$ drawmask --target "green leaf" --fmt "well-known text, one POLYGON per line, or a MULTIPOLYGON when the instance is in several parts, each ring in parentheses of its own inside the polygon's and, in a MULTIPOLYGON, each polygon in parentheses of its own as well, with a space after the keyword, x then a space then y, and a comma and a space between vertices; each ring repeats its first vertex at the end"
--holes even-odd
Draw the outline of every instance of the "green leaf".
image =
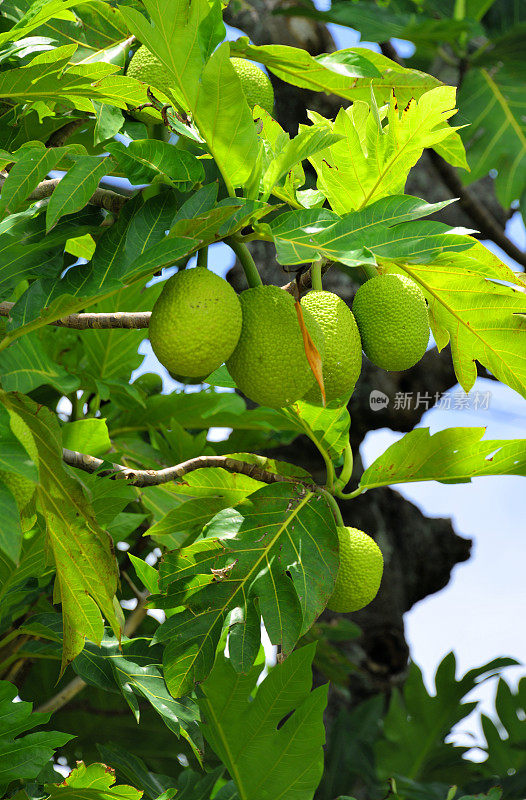
POLYGON ((108 769, 107 765, 100 763, 86 766, 82 761, 78 761, 76 766, 60 785, 48 784, 44 787, 49 795, 50 800, 57 798, 67 800, 140 800, 142 793, 133 787, 125 785, 116 785, 113 771, 108 769))
POLYGON ((379 104, 387 103, 393 90, 401 105, 406 105, 410 100, 442 84, 439 80, 423 72, 406 68, 380 54, 364 48, 350 48, 314 57, 302 49, 283 45, 270 45, 258 46, 250 45, 248 38, 242 38, 231 44, 232 55, 241 56, 262 63, 279 78, 302 88, 336 95, 349 100, 371 101, 371 86, 379 104))
POLYGON ((486 428, 458 428, 445 429, 431 436, 429 428, 418 428, 406 434, 391 446, 365 470, 360 481, 360 488, 367 489, 400 483, 434 480, 446 483, 470 482, 472 478, 487 475, 526 475, 526 440, 481 440, 486 428))
POLYGON ((477 376, 476 360, 486 367, 495 377, 526 397, 526 328, 523 317, 526 312, 526 298, 520 276, 515 276, 511 270, 481 244, 472 240, 472 246, 468 251, 440 253, 431 264, 400 264, 401 270, 420 285, 428 301, 431 328, 440 351, 449 341, 456 377, 466 393, 472 388, 477 376), (502 285, 499 281, 508 281, 512 286, 502 285))
POLYGON ((0 456, 0 471, 13 472, 31 481, 37 482, 38 478, 38 469, 33 463, 30 456, 24 446, 15 434, 11 428, 10 421, 10 416, 6 407, 1 401, 0 404, 0 439, 1 443, 0 456))
POLYGON ((21 40, 34 30, 47 22, 51 19, 57 19, 62 21, 75 19, 74 15, 68 9, 79 4, 79 0, 51 0, 48 2, 36 2, 30 3, 29 7, 25 14, 8 30, 0 33, 0 45, 10 41, 21 40))
POLYGON ((50 197, 46 213, 46 231, 50 230, 64 214, 71 214, 83 208, 94 193, 101 179, 111 168, 107 159, 91 156, 79 156, 73 165, 64 176, 50 197))
POLYGON ((280 9, 279 13, 289 16, 303 16, 320 20, 324 22, 347 26, 360 31, 362 41, 382 42, 389 38, 396 38, 408 40, 419 46, 419 50, 432 47, 434 53, 436 44, 445 42, 456 43, 464 32, 471 38, 483 35, 483 27, 475 24, 474 19, 480 19, 474 12, 476 3, 490 5, 495 0, 473 0, 467 3, 469 10, 466 14, 467 19, 457 20, 449 17, 438 18, 440 13, 447 14, 447 5, 444 9, 438 4, 430 4, 428 8, 423 5, 418 8, 418 14, 412 13, 417 9, 412 4, 392 3, 387 7, 370 2, 349 3, 344 0, 333 0, 329 11, 319 11, 313 6, 296 6, 280 9))
POLYGON ((167 553, 160 568, 160 585, 163 595, 153 598, 158 607, 173 608, 184 605, 187 609, 173 615, 158 629, 155 640, 167 642, 163 660, 165 678, 172 694, 179 697, 206 677, 214 663, 215 650, 228 615, 232 611, 229 651, 232 663, 238 671, 247 671, 254 661, 259 647, 261 614, 271 641, 282 645, 285 655, 290 652, 300 637, 321 613, 332 591, 338 562, 335 522, 325 497, 294 485, 280 483, 266 486, 251 495, 238 510, 228 509, 219 513, 207 526, 205 538, 179 552, 167 553))
POLYGON ((263 193, 268 196, 280 179, 290 171, 295 165, 338 142, 343 138, 341 134, 334 133, 320 126, 314 125, 310 127, 304 127, 295 138, 286 142, 282 150, 268 166, 263 177, 263 193))
POLYGON ((45 544, 43 534, 35 533, 32 538, 23 539, 21 553, 17 567, 5 554, 0 553, 0 619, 3 627, 8 627, 11 618, 20 617, 28 611, 33 602, 37 600, 41 592, 39 581, 52 572, 52 568, 46 563, 45 544), (27 584, 32 579, 32 588, 27 584))
POLYGON ((325 739, 323 714, 327 699, 328 684, 311 691, 312 681, 311 665, 316 645, 308 645, 294 652, 282 663, 274 667, 256 690, 256 683, 260 673, 260 666, 255 667, 246 675, 239 675, 223 655, 219 655, 211 675, 203 685, 199 704, 205 719, 203 730, 206 739, 229 771, 243 800, 271 800, 283 796, 290 800, 312 800, 323 771, 323 746, 325 739))
POLYGON ((97 748, 101 756, 107 764, 111 764, 118 774, 123 776, 135 786, 144 790, 144 797, 156 800, 163 791, 176 785, 175 780, 150 772, 143 760, 126 749, 116 744, 97 744, 97 748))
POLYGON ((48 148, 42 146, 26 148, 13 166, 2 188, 0 199, 0 215, 7 211, 11 213, 15 212, 36 187, 40 181, 46 177, 49 171, 53 169, 63 156, 66 148, 48 148))
POLYGON ((522 196, 526 185, 526 123, 523 106, 522 81, 504 65, 497 69, 472 68, 467 72, 459 93, 459 101, 464 117, 472 123, 462 131, 462 135, 467 151, 471 171, 466 181, 472 182, 484 176, 492 169, 499 171, 494 184, 498 199, 505 208, 522 196))
POLYGON ((499 678, 495 700, 495 710, 498 718, 494 720, 484 714, 481 715, 481 723, 486 742, 487 759, 483 763, 483 773, 489 777, 496 775, 506 775, 515 776, 522 771, 526 770, 526 758, 524 748, 526 740, 526 722, 524 718, 524 712, 526 705, 526 678, 520 679, 514 692, 503 678, 499 678))
POLYGON ((173 500, 173 508, 148 530, 148 535, 155 541, 175 547, 175 537, 179 534, 184 533, 183 543, 189 535, 197 534, 210 519, 223 509, 234 507, 252 493, 262 487, 261 483, 247 476, 228 472, 220 468, 206 468, 187 474, 184 485, 170 487, 170 496, 173 500))
POLYGON ((17 564, 19 559, 22 545, 22 533, 19 510, 13 494, 3 482, 0 475, 0 550, 13 562, 17 564))
POLYGON ((111 444, 105 419, 82 419, 65 424, 62 429, 62 444, 65 448, 85 453, 94 456, 101 456, 109 451, 111 444))
POLYGON ((348 213, 341 217, 327 209, 310 209, 286 212, 277 217, 267 226, 275 240, 278 261, 282 264, 296 264, 309 262, 320 256, 351 266, 358 266, 365 263, 376 263, 376 257, 426 262, 443 251, 463 250, 472 247, 475 241, 465 236, 449 234, 450 228, 440 223, 432 222, 412 223, 420 217, 433 213, 449 203, 428 204, 420 199, 406 195, 395 195, 380 199, 360 211, 348 213))
MULTIPOLYGON (((102 298, 110 297, 122 289, 125 283, 134 283, 162 266, 173 263, 196 250, 200 243, 196 240, 181 237, 167 238, 165 234, 173 215, 175 198, 169 191, 142 202, 141 196, 129 201, 120 212, 118 221, 100 238, 91 264, 74 266, 59 280, 43 280, 34 282, 11 311, 11 315, 16 318, 17 327, 9 332, 5 342, 11 341, 65 315, 90 307, 102 298)), ((31 253, 32 261, 26 272, 32 273, 40 257, 40 251, 44 246, 41 242, 31 253)), ((48 237, 63 235, 64 218, 50 233, 48 237)), ((25 247, 20 259, 25 261, 28 257, 25 247)), ((21 270, 17 263, 16 269, 20 274, 21 270)))
POLYGON ((22 396, 4 395, 3 401, 21 417, 31 430, 38 448, 40 467, 40 480, 37 490, 40 509, 46 521, 48 546, 53 554, 57 573, 55 583, 54 600, 61 603, 64 623, 64 643, 61 673, 83 648, 85 637, 96 643, 101 641, 103 634, 102 612, 118 636, 121 627, 115 613, 113 601, 117 585, 118 571, 109 536, 96 523, 93 513, 78 484, 63 468, 60 430, 56 416, 47 409, 22 396))
POLYGON ((139 698, 144 698, 159 715, 164 723, 173 733, 186 739, 200 760, 199 750, 201 743, 201 738, 197 722, 198 711, 194 701, 189 698, 175 700, 170 694, 164 681, 160 667, 161 652, 160 648, 150 647, 150 640, 139 638, 131 640, 123 638, 121 644, 113 637, 105 636, 98 648, 89 642, 73 663, 74 671, 89 684, 110 691, 119 691, 125 699, 138 723, 140 718, 139 698))
POLYGON ((327 407, 315 406, 303 401, 299 401, 281 412, 296 425, 299 431, 306 434, 320 449, 325 450, 333 461, 337 461, 344 451, 349 441, 349 431, 351 423, 350 416, 346 406, 338 403, 329 404, 327 407))
POLYGON ((66 394, 77 389, 79 385, 78 378, 70 374, 52 359, 46 351, 45 345, 36 331, 15 342, 8 348, 0 353, 0 369, 2 373, 2 386, 7 391, 17 391, 23 393, 27 393, 45 384, 49 384, 61 392, 66 394))
MULTIPOLYGON (((97 209, 93 206, 88 206, 79 213, 70 217, 64 217, 47 236, 45 232, 45 217, 42 209, 32 208, 4 220, 3 232, 0 236, 0 257, 3 265, 0 275, 0 294, 8 299, 12 290, 23 280, 34 277, 51 276, 54 282, 64 268, 63 255, 65 243, 69 238, 95 232, 103 219, 101 209, 97 209)), ((36 291, 31 287, 21 297, 10 313, 13 320, 10 327, 20 323, 20 308, 24 308, 23 316, 27 317, 27 307, 28 293, 36 291)), ((38 317, 42 311, 44 298, 40 295, 34 305, 33 316, 38 317)), ((53 321, 62 315, 59 313, 48 321, 53 321)))
POLYGON ((174 186, 181 191, 187 191, 204 180, 204 170, 201 162, 193 155, 187 151, 179 150, 169 143, 150 139, 131 141, 127 147, 120 142, 112 142, 108 144, 106 149, 112 154, 131 183, 135 184, 150 183, 159 175, 163 176, 169 184, 174 186))
POLYGON ((127 27, 118 8, 100 0, 91 0, 91 2, 81 2, 75 5, 75 14, 72 21, 62 20, 58 23, 50 21, 38 29, 38 33, 42 36, 50 36, 58 45, 73 44, 78 46, 72 57, 72 61, 86 63, 102 61, 123 67, 129 44, 127 40, 129 36, 127 27))
POLYGON ((461 702, 470 691, 499 672, 503 667, 512 665, 515 660, 506 658, 496 659, 478 668, 472 669, 457 681, 455 656, 450 652, 437 668, 435 679, 436 694, 430 695, 425 687, 420 669, 413 663, 402 694, 397 689, 393 693, 383 725, 383 735, 375 745, 379 778, 386 778, 394 774, 402 775, 412 780, 449 782, 449 771, 457 767, 463 753, 469 749, 444 742, 447 735, 456 724, 467 716, 476 706, 477 702, 461 702))
POLYGON ((440 86, 422 95, 419 100, 411 100, 406 107, 399 108, 396 97, 391 97, 388 106, 380 112, 366 103, 356 102, 349 108, 340 110, 334 124, 316 115, 311 115, 314 121, 327 126, 327 134, 331 131, 340 136, 340 140, 310 158, 318 174, 318 187, 327 197, 334 211, 341 214, 364 207, 383 197, 402 193, 410 170, 417 162, 425 149, 448 140, 456 131, 446 122, 455 112, 455 87, 440 86))
POLYGON ((93 101, 110 104, 126 110, 127 104, 138 106, 148 101, 144 85, 134 79, 119 75, 107 74, 115 71, 116 67, 106 64, 68 65, 77 45, 51 50, 52 56, 45 53, 33 59, 29 65, 10 70, 6 70, 0 73, 0 96, 13 99, 16 103, 43 104, 54 104, 59 102, 87 113, 95 113, 93 101))
POLYGON ((217 44, 222 39, 221 5, 218 1, 196 0, 189 8, 186 0, 142 0, 151 20, 151 25, 140 12, 127 7, 121 10, 132 31, 160 60, 172 76, 172 92, 176 100, 187 112, 191 112, 196 125, 224 178, 233 186, 243 185, 250 178, 259 150, 259 146, 251 113, 241 89, 241 82, 229 60, 229 46, 226 42, 213 51, 212 44, 217 44), (168 17, 172 23, 168 28, 165 23, 168 17))
MULTIPOLYGON (((91 330, 82 336, 83 358, 78 373, 83 386, 92 386, 102 399, 109 400, 110 396, 119 397, 128 396, 137 390, 130 385, 131 372, 142 364, 143 357, 138 352, 140 344, 147 337, 147 330, 141 329, 131 330, 114 328, 109 330, 91 330)), ((145 289, 139 282, 117 292, 110 298, 92 306, 91 310, 95 313, 150 311, 162 287, 158 285, 145 289)))
POLYGON ((20 736, 27 731, 47 723, 52 714, 32 713, 32 704, 27 702, 14 702, 17 695, 17 687, 7 681, 0 681, 0 789, 5 790, 12 780, 34 779, 53 755, 55 749, 64 745, 74 737, 68 734, 45 730, 20 736))

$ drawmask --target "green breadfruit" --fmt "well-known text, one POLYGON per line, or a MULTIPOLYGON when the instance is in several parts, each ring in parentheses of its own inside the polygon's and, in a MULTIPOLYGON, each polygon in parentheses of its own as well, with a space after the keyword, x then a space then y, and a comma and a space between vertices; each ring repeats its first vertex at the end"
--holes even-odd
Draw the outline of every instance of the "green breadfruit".
POLYGON ((239 58, 230 58, 230 60, 241 81, 242 88, 248 104, 252 109, 255 105, 259 105, 271 115, 273 114, 274 100, 274 93, 272 85, 267 75, 256 65, 252 62, 239 58))
POLYGON ((426 351, 430 333, 427 307, 424 295, 416 283, 409 278, 398 274, 388 274, 381 276, 377 276, 365 282, 357 291, 352 308, 360 333, 364 352, 373 364, 388 371, 400 371, 410 368, 420 360, 426 351))
MULTIPOLYGON (((137 49, 132 57, 127 68, 126 75, 136 79, 146 84, 154 89, 157 89, 165 94, 169 93, 169 88, 173 81, 171 74, 160 60, 144 45, 137 49)), ((155 111, 148 109, 144 109, 141 111, 131 111, 130 113, 138 120, 150 124, 159 121, 159 115, 155 111)))
MULTIPOLYGON (((35 490, 35 485, 32 481, 17 473, 0 470, 0 481, 4 483, 13 495, 20 509, 24 508, 32 498, 35 490)), ((10 411, 10 425, 11 429, 29 455, 32 461, 38 464, 38 453, 33 436, 28 426, 19 415, 10 411)))
POLYGON ((141 388, 147 395, 154 395, 162 393, 163 383, 161 376, 156 373, 143 373, 134 380, 132 385, 141 388))
POLYGON ((370 603, 377 595, 383 574, 383 556, 377 544, 372 538, 362 531, 351 527, 338 527, 340 564, 333 593, 327 604, 328 609, 338 612, 351 612, 360 610, 370 603))
POLYGON ((175 376, 185 376, 189 378, 201 378, 208 375, 223 363, 232 353, 238 341, 241 330, 242 318, 240 302, 234 289, 222 278, 203 267, 176 272, 166 283, 153 308, 149 324, 149 338, 155 354, 161 363, 175 376))
MULTIPOLYGON (((271 114, 274 106, 274 94, 271 82, 265 73, 253 63, 244 59, 236 58, 230 58, 231 62, 241 81, 243 92, 251 108, 258 104, 271 114)), ((170 85, 173 84, 173 78, 169 70, 165 66, 146 46, 142 44, 131 58, 126 74, 168 95, 170 85)), ((140 121, 152 122, 155 117, 146 110, 132 113, 140 121)))
MULTIPOLYGON (((291 295, 276 286, 268 285, 245 290, 240 296, 243 315, 242 331, 237 347, 226 363, 229 372, 241 391, 251 399, 259 404, 275 408, 286 406, 300 399, 313 384, 315 379, 307 358, 302 334, 294 301, 291 295)), ((324 348, 323 333, 310 312, 306 309, 303 315, 306 327, 315 345, 322 356, 324 348)))
MULTIPOLYGON (((303 309, 310 311, 320 326, 324 335, 325 351, 322 370, 327 403, 341 398, 346 400, 351 394, 361 371, 362 357, 362 347, 359 332, 353 315, 345 302, 334 293, 326 291, 310 291, 301 301, 303 309)), ((322 401, 321 392, 316 382, 303 398, 308 402, 319 405, 322 401)))

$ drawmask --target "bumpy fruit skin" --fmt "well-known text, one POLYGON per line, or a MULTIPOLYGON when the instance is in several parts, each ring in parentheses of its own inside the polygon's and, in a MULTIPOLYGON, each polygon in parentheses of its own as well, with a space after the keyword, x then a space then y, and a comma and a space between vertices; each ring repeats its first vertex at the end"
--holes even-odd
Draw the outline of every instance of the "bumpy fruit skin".
MULTIPOLYGON (((243 315, 242 331, 237 347, 226 363, 229 372, 241 391, 258 404, 278 408, 291 404, 301 398, 316 380, 308 362, 293 297, 276 286, 269 285, 246 290, 240 296, 243 315)), ((324 351, 323 332, 307 309, 303 314, 306 327, 321 356, 324 351)))
POLYGON ((407 369, 415 365, 425 353, 429 338, 429 322, 426 301, 420 288, 408 277, 396 274, 389 274, 382 276, 377 276, 367 281, 357 291, 352 308, 359 330, 362 342, 363 350, 373 364, 388 371, 399 371, 407 369))
MULTIPOLYGON (((158 89, 166 94, 173 80, 169 72, 161 61, 143 44, 134 54, 130 61, 126 72, 127 76, 134 78, 154 88, 158 89)), ((147 123, 155 122, 158 117, 155 112, 151 113, 147 109, 137 112, 133 111, 132 114, 137 120, 147 123)))
MULTIPOLYGON (((0 481, 5 484, 13 495, 20 509, 24 508, 31 499, 35 490, 35 484, 23 476, 13 472, 4 471, 0 471, 0 481)), ((15 436, 19 439, 32 461, 38 464, 38 452, 31 432, 29 428, 19 415, 15 413, 10 413, 10 426, 15 436)))
POLYGON ((240 336, 242 320, 241 306, 237 294, 226 281, 204 267, 198 267, 177 273, 168 280, 153 308, 149 325, 149 338, 155 354, 161 363, 173 374, 199 378, 208 375, 223 363, 232 353, 240 336))
POLYGON ((338 612, 351 612, 360 610, 370 603, 378 593, 383 572, 383 556, 377 544, 372 538, 362 531, 351 527, 337 527, 340 555, 340 564, 333 594, 328 602, 328 609, 338 612))
MULTIPOLYGON (((344 301, 334 293, 326 291, 311 291, 301 299, 302 308, 311 312, 324 333, 325 351, 322 368, 326 398, 326 404, 341 398, 348 398, 351 394, 361 371, 362 357, 362 347, 359 332, 353 315, 344 301)), ((316 382, 303 399, 310 403, 318 405, 322 403, 321 390, 316 382)))
POLYGON ((241 81, 243 91, 247 100, 248 105, 252 108, 256 105, 260 106, 272 116, 274 104, 274 93, 272 85, 267 75, 258 67, 253 63, 244 59, 232 57, 230 60, 241 81))

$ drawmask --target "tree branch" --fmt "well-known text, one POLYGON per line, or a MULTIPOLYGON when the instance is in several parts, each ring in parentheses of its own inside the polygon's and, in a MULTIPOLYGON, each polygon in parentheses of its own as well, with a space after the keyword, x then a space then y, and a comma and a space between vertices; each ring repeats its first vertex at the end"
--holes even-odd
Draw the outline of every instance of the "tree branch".
MULTIPOLYGON (((48 324, 60 327, 66 327, 80 330, 91 329, 144 329, 148 328, 151 312, 113 312, 109 313, 84 313, 72 314, 48 324)), ((14 304, 9 302, 0 302, 0 316, 5 316, 9 317, 14 304)))
POLYGON ((46 142, 46 147, 50 148, 63 146, 69 137, 80 127, 84 124, 89 121, 89 117, 84 117, 84 118, 73 120, 69 122, 51 134, 46 142))
MULTIPOLYGON (((260 463, 254 464, 224 456, 201 456, 161 470, 136 470, 114 463, 100 471, 100 476, 110 476, 116 479, 123 479, 133 485, 141 487, 159 485, 182 478, 187 474, 200 468, 221 468, 233 473, 243 474, 265 483, 287 482, 313 485, 312 479, 280 475, 264 469, 267 459, 261 456, 257 458, 260 463)), ((101 459, 75 451, 63 449, 63 460, 69 465, 93 473, 101 469, 105 462, 101 459)))
MULTIPOLYGON (((103 208, 117 215, 129 198, 125 195, 117 193, 109 189, 105 189, 98 187, 87 203, 103 208)), ((26 198, 28 201, 35 202, 50 197, 62 179, 62 178, 46 179, 39 183, 33 192, 26 198)), ((0 191, 7 178, 7 173, 0 175, 0 191)))

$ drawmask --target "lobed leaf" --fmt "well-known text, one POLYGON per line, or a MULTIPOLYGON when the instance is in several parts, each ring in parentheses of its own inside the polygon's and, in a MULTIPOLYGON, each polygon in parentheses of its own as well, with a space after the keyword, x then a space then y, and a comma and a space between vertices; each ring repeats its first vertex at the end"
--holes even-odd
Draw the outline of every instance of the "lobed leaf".
POLYGON ((172 694, 178 697, 207 676, 214 662, 216 647, 228 614, 234 612, 229 646, 232 662, 239 671, 247 671, 256 657, 260 638, 260 614, 272 642, 281 644, 285 653, 289 653, 299 638, 310 626, 323 609, 332 591, 338 562, 335 523, 330 508, 324 498, 295 485, 275 484, 263 487, 253 494, 238 511, 228 509, 218 514, 207 526, 205 538, 179 552, 167 553, 160 567, 160 586, 163 594, 153 599, 164 608, 187 607, 169 618, 157 631, 155 640, 167 642, 163 661, 166 681, 172 694))
POLYGON ((511 271, 473 239, 473 250, 443 252, 431 263, 400 265, 400 269, 420 285, 428 301, 431 327, 439 349, 450 343, 455 373, 462 388, 467 392, 472 388, 477 376, 476 360, 483 364, 496 378, 526 397, 526 296, 520 276, 516 278, 511 271), (501 284, 502 279, 511 282, 511 286, 501 284))
POLYGON ((274 667, 256 690, 256 685, 261 669, 258 665, 246 675, 239 675, 224 654, 219 655, 211 675, 203 685, 199 703, 204 716, 203 731, 212 748, 226 766, 235 782, 240 797, 246 800, 273 800, 278 797, 286 797, 290 800, 312 800, 323 770, 323 744, 325 740, 323 713, 327 700, 328 684, 311 691, 312 681, 311 665, 316 645, 307 645, 292 653, 288 659, 274 667))
POLYGON ((17 687, 8 681, 0 681, 0 790, 5 790, 12 780, 34 779, 52 757, 55 749, 62 746, 73 738, 70 734, 51 731, 25 732, 48 722, 51 714, 32 712, 32 704, 24 701, 14 702, 17 695, 17 687))
POLYGON ((229 45, 234 56, 242 56, 263 64, 280 79, 302 88, 336 95, 349 100, 370 101, 372 89, 378 103, 387 102, 393 90, 400 104, 406 105, 412 98, 417 98, 427 91, 442 84, 439 80, 426 73, 404 67, 382 55, 365 48, 349 48, 314 57, 302 49, 283 45, 269 45, 257 46, 249 44, 249 40, 244 37, 229 45))
POLYGON ((383 197, 402 194, 410 170, 417 162, 425 149, 441 143, 445 144, 456 130, 446 122, 455 112, 455 87, 440 86, 423 94, 419 100, 412 99, 405 107, 400 108, 395 96, 391 97, 387 106, 379 110, 364 102, 356 102, 348 109, 341 108, 333 124, 317 115, 311 115, 311 119, 327 126, 327 133, 339 134, 340 140, 309 158, 318 175, 317 187, 327 196, 333 210, 340 214, 364 207, 383 197))

